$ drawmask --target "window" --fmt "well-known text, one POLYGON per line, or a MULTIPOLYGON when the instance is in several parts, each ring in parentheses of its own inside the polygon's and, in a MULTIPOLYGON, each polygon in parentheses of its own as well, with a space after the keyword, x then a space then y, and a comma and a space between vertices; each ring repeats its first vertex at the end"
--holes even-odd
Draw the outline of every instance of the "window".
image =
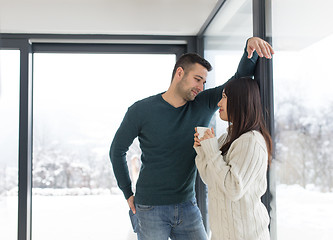
MULTIPOLYGON (((33 150, 33 194, 32 201, 33 207, 32 232, 33 240, 74 239, 114 239, 125 240, 135 237, 129 220, 127 203, 114 178, 112 168, 108 154, 112 139, 121 122, 124 115, 130 105, 138 100, 167 90, 171 80, 172 69, 175 62, 175 54, 68 54, 34 53, 34 127, 33 137, 34 141, 33 150)), ((140 164, 140 151, 135 140, 128 155, 128 161, 132 178, 134 182, 140 164)))
POLYGON ((0 223, 1 229, 0 238, 11 240, 17 239, 18 193, 18 141, 19 119, 19 94, 20 52, 17 50, 0 50, 0 132, 0 212, 0 223))
MULTIPOLYGON (((209 73, 206 85, 206 89, 221 85, 231 78, 235 74, 240 60, 243 54, 245 45, 248 38, 252 36, 252 1, 246 0, 241 1, 226 1, 217 15, 204 33, 204 57, 213 65, 213 70, 209 73)), ((220 136, 225 133, 228 126, 227 122, 221 120, 218 113, 215 113, 210 124, 215 128, 216 136, 220 136)))
POLYGON ((333 27, 327 23, 332 22, 333 18, 329 9, 333 8, 333 3, 329 1, 314 2, 310 1, 273 1, 273 44, 276 53, 273 60, 274 72, 274 77, 276 153, 275 160, 277 226, 277 237, 282 240, 295 239, 331 239, 333 232, 332 223, 333 217, 333 146, 332 142, 333 132, 333 99, 331 91, 333 87, 331 68, 331 58, 333 51, 331 46, 333 41, 333 27), (302 5, 302 11, 294 11, 302 5))
MULTIPOLYGON (((205 33, 204 52, 204 57, 212 64, 213 68, 212 72, 209 73, 206 88, 211 88, 220 85, 224 83, 235 74, 240 60, 243 54, 245 45, 248 38, 252 36, 252 1, 245 0, 247 1, 227 1, 205 33)), ((215 114, 212 120, 211 124, 216 124, 216 135, 219 136, 224 133, 228 125, 228 124, 219 118, 219 114, 215 114)))

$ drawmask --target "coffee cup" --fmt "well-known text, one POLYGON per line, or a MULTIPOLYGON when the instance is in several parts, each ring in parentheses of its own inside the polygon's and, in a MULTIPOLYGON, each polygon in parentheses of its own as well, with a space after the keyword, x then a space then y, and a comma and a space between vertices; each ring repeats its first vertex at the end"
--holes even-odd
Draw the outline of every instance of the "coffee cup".
POLYGON ((198 126, 197 128, 197 132, 199 133, 198 139, 199 137, 199 139, 203 137, 206 131, 207 130, 211 128, 198 126))

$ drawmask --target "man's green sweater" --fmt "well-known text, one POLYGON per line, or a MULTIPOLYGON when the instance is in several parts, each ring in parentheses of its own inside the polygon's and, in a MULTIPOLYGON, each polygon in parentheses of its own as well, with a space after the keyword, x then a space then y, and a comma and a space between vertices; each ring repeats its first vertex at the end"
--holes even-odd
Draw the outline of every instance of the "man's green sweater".
MULTIPOLYGON (((176 108, 172 106, 162 98, 162 93, 147 98, 139 101, 130 106, 121 124, 114 137, 110 151, 110 156, 113 168, 119 187, 123 192, 126 199, 133 195, 126 159, 126 153, 135 138, 138 137, 142 153, 141 157, 142 165, 136 187, 135 200, 136 203, 147 205, 161 205, 176 204, 189 200, 195 196, 194 188, 196 175, 195 156, 195 151, 193 148, 194 128, 197 126, 207 126, 217 108, 217 104, 221 98, 224 85, 214 88, 206 90, 198 94, 194 101, 190 101, 180 107, 176 108)), ((245 50, 236 73, 232 78, 236 78, 246 76, 253 76, 258 55, 255 52, 251 59, 247 59, 247 54, 245 50)))

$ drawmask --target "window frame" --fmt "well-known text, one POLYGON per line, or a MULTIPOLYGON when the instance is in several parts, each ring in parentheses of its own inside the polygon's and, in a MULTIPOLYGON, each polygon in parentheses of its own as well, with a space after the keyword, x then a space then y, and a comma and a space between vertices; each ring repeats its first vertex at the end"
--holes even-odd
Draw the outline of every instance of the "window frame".
MULTIPOLYGON (((32 183, 32 112, 33 93, 32 91, 33 81, 32 71, 33 59, 33 53, 39 53, 44 52, 53 53, 57 52, 62 53, 133 53, 159 54, 163 53, 176 54, 177 59, 182 54, 188 52, 196 52, 203 55, 204 51, 204 33, 216 15, 222 8, 226 0, 219 0, 216 5, 196 36, 167 36, 145 35, 94 35, 48 34, 9 34, 11 33, 0 34, 0 49, 16 49, 20 50, 20 97, 19 130, 19 173, 18 240, 31 240, 31 215, 32 183)), ((272 88, 273 84, 272 75, 272 62, 265 59, 260 59, 256 69, 255 79, 260 83, 263 102, 263 108, 267 110, 270 118, 266 114, 265 117, 271 133, 274 136, 274 116, 273 95, 272 88)), ((253 0, 253 25, 254 35, 262 38, 272 43, 271 28, 271 1, 253 0)), ((273 184, 268 171, 268 188, 266 193, 263 198, 263 202, 270 211, 271 221, 270 229, 272 239, 276 239, 275 221, 276 217, 275 208, 275 204, 272 198, 273 184)), ((196 183, 196 189, 198 205, 202 213, 205 227, 207 228, 207 189, 198 176, 196 183)))

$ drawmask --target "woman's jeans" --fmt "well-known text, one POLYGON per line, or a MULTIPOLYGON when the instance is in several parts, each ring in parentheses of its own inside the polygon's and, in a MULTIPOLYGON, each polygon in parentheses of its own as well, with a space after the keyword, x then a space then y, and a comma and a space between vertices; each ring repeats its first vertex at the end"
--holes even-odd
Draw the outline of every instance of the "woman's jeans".
POLYGON ((134 216, 130 209, 130 214, 134 232, 136 232, 138 236, 138 240, 168 240, 169 236, 173 240, 207 240, 207 235, 202 220, 201 214, 195 199, 183 203, 171 205, 153 206, 135 204, 136 209, 136 213, 134 216))

